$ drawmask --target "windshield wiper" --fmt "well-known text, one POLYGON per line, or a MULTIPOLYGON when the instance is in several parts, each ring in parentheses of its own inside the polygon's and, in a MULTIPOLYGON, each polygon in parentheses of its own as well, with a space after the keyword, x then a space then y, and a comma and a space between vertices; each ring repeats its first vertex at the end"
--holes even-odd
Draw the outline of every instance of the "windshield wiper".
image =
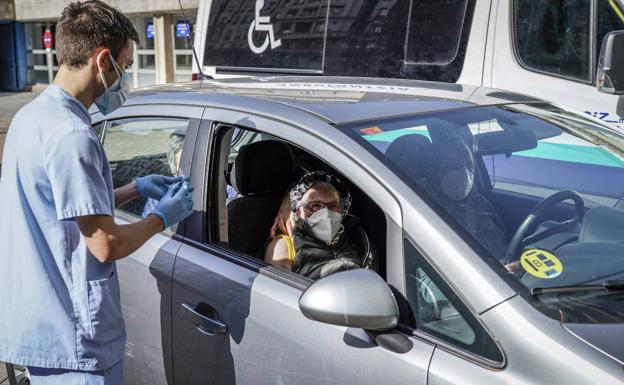
POLYGON ((567 293, 585 291, 624 291, 624 280, 613 280, 609 281, 605 281, 599 284, 585 284, 561 286, 546 287, 540 288, 542 287, 532 288, 531 291, 531 295, 538 296, 543 294, 556 293, 567 293))

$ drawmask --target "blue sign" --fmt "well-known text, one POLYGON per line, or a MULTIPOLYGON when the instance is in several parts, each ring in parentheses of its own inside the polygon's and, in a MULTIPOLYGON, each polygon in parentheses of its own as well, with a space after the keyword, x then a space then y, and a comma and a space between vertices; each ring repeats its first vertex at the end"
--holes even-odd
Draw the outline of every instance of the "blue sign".
POLYGON ((190 34, 189 27, 187 23, 183 21, 178 21, 176 24, 176 36, 179 37, 188 37, 190 34))
POLYGON ((147 24, 146 22, 146 36, 149 40, 150 39, 154 38, 155 34, 155 30, 154 26, 152 22, 148 22, 147 24))

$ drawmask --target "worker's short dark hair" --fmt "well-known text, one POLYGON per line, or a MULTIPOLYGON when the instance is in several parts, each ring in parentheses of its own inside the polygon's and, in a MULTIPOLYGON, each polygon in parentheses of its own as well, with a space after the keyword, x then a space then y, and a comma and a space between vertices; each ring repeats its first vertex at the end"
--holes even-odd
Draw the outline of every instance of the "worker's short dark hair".
POLYGON ((110 49, 113 58, 117 59, 120 52, 130 40, 139 43, 139 36, 130 19, 116 9, 99 0, 89 0, 87 1, 77 1, 69 4, 63 11, 56 28, 56 49, 59 64, 64 64, 68 66, 78 68, 86 65, 89 57, 93 50, 99 47, 105 47, 110 49))

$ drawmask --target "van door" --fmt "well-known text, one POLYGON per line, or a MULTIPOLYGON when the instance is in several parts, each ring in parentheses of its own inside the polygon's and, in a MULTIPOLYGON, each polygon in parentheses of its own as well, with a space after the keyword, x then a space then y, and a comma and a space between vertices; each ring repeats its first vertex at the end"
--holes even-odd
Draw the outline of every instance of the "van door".
POLYGON ((595 85, 597 61, 604 35, 611 30, 624 30, 624 12, 621 3, 611 0, 561 0, 555 1, 511 0, 498 2, 495 32, 487 37, 495 42, 487 45, 492 49, 490 78, 486 75, 485 85, 526 94, 572 107, 611 124, 624 128, 624 97, 599 92, 595 85))
MULTIPOLYGON (((435 345, 413 338, 414 347, 405 354, 393 353, 374 344, 363 330, 330 325, 310 320, 303 316, 298 305, 299 298, 311 281, 304 277, 269 266, 261 260, 236 250, 228 236, 231 232, 227 224, 223 228, 221 219, 232 221, 233 215, 228 209, 223 217, 220 203, 225 202, 226 183, 225 170, 233 147, 240 131, 260 132, 255 129, 219 124, 219 130, 206 124, 198 137, 193 165, 192 182, 204 197, 205 207, 190 218, 196 228, 204 228, 205 237, 193 235, 193 239, 186 239, 178 254, 173 274, 172 302, 174 383, 188 385, 211 384, 401 384, 426 385, 427 370, 435 345), (210 158, 209 167, 202 166, 210 158)), ((254 128, 265 128, 252 144, 260 144, 270 129, 270 140, 286 140, 302 149, 325 147, 325 158, 358 176, 360 166, 339 154, 337 149, 295 127, 244 114, 229 112, 227 122, 244 122, 254 128)), ((370 176, 364 181, 353 181, 367 184, 368 191, 381 189, 370 176)), ((388 232, 400 236, 400 228, 394 225, 388 232)), ((385 202, 394 208, 397 203, 388 195, 385 202)), ((237 180, 243 167, 236 168, 237 180)), ((210 116, 220 114, 215 110, 210 116)))

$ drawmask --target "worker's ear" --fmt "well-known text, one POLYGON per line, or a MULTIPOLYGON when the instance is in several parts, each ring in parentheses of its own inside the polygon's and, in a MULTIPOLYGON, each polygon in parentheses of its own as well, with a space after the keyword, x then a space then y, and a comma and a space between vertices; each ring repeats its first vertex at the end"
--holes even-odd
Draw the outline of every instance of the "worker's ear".
POLYGON ((98 47, 92 51, 90 59, 93 62, 95 71, 98 72, 100 68, 104 72, 108 72, 111 70, 112 64, 111 60, 108 58, 111 54, 110 49, 103 47, 98 47))

